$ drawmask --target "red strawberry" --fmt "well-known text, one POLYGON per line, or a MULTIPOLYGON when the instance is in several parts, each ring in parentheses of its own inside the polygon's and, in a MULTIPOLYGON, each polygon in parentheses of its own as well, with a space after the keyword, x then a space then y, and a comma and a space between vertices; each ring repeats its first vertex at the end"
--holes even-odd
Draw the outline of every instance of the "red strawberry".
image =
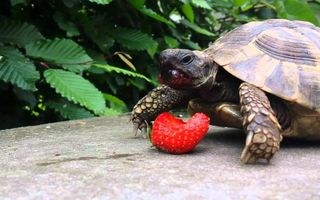
POLYGON ((152 130, 151 140, 153 145, 159 149, 169 153, 178 154, 186 153, 192 150, 201 140, 207 132, 209 127, 209 123, 210 119, 205 114, 201 113, 196 113, 188 120, 186 122, 180 119, 174 117, 172 114, 166 112, 161 114, 155 119, 152 130))

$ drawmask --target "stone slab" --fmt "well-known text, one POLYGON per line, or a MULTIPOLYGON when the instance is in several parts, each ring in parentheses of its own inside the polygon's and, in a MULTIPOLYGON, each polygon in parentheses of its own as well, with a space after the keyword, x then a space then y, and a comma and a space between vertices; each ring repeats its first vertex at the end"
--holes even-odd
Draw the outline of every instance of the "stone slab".
POLYGON ((192 153, 184 155, 171 155, 159 152, 150 146, 150 142, 140 137, 134 137, 131 125, 128 121, 128 115, 118 117, 106 117, 33 126, 0 131, 0 199, 175 199, 300 199, 320 199, 320 142, 308 142, 300 140, 285 140, 280 151, 269 164, 243 165, 239 159, 245 138, 240 130, 211 127, 210 132, 192 153))

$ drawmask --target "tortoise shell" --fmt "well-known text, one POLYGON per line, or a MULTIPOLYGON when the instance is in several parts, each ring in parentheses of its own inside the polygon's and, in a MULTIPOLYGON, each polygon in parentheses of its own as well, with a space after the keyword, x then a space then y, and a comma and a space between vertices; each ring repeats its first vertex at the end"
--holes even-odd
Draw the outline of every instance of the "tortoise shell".
POLYGON ((292 114, 293 120, 293 124, 292 129, 283 133, 284 136, 297 137, 301 137, 313 139, 320 139, 320 33, 320 29, 310 23, 301 21, 292 21, 281 19, 273 19, 260 22, 251 22, 243 25, 221 37, 212 44, 205 52, 211 58, 228 72, 241 80, 252 84, 271 94, 283 99, 292 114))
POLYGON ((252 84, 267 92, 286 100, 289 104, 294 104, 315 112, 318 117, 320 110, 320 29, 308 22, 296 21, 292 21, 281 19, 273 19, 260 22, 251 22, 241 26, 218 39, 205 51, 210 57, 232 75, 244 81, 252 84))

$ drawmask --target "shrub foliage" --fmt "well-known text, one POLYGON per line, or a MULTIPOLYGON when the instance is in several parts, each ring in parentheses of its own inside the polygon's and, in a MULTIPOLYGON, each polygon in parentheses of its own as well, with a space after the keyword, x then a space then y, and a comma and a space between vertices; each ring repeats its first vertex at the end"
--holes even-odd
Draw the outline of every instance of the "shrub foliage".
POLYGON ((65 119, 75 119, 106 115, 113 115, 129 111, 136 101, 151 88, 157 85, 157 54, 165 48, 178 48, 203 49, 222 34, 248 21, 259 20, 270 18, 281 18, 305 20, 319 26, 320 1, 294 0, 178 0, 174 1, 164 0, 151 1, 139 0, 70 0, 66 1, 56 0, 2 0, 0 4, 0 93, 5 101, 2 106, 9 107, 0 111, 0 115, 6 116, 10 115, 13 119, 22 120, 24 124, 36 121, 40 122, 65 119))

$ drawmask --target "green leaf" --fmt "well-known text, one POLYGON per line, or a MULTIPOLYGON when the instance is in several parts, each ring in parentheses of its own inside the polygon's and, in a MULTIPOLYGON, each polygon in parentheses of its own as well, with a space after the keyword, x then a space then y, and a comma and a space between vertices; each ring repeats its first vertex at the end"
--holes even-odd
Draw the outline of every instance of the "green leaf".
POLYGON ((11 4, 11 6, 14 6, 20 4, 25 4, 26 2, 26 0, 10 0, 11 4))
POLYGON ((121 44, 129 49, 138 50, 146 50, 154 43, 156 43, 156 41, 150 36, 138 30, 134 30, 125 28, 118 28, 114 30, 113 35, 117 42, 121 43, 121 44))
POLYGON ((73 22, 69 21, 68 20, 64 14, 60 12, 55 12, 53 16, 53 18, 58 25, 60 29, 66 31, 68 37, 79 36, 80 34, 80 33, 77 27, 73 22))
POLYGON ((208 4, 206 0, 191 0, 191 2, 194 6, 202 8, 211 10, 211 6, 208 4))
POLYGON ((200 27, 197 25, 190 22, 186 20, 181 20, 181 23, 185 25, 185 26, 190 28, 197 32, 198 33, 209 36, 214 36, 216 35, 211 32, 205 29, 200 27))
POLYGON ((76 43, 72 40, 68 39, 56 39, 52 40, 45 40, 32 43, 26 46, 26 51, 27 55, 35 58, 39 58, 56 65, 61 66, 66 69, 70 71, 76 72, 80 72, 84 70, 89 68, 93 60, 87 55, 83 48, 76 43))
POLYGON ((156 43, 152 43, 152 44, 147 50, 147 51, 151 58, 154 58, 154 56, 157 52, 159 44, 157 43, 159 42, 154 42, 156 43))
POLYGON ((201 48, 198 43, 188 40, 183 42, 185 43, 183 44, 185 44, 191 48, 197 50, 201 50, 201 48))
POLYGON ((12 47, 9 47, 1 46, 0 51, 0 79, 6 82, 9 82, 25 90, 29 90, 36 91, 37 89, 35 85, 36 81, 39 80, 40 76, 39 72, 36 69, 32 62, 28 59, 20 52, 16 49, 12 47))
POLYGON ((320 25, 319 21, 316 16, 314 12, 310 7, 306 1, 302 0, 276 0, 275 5, 275 6, 277 10, 278 17, 282 18, 286 18, 292 20, 303 20, 308 21, 316 25, 320 25))
POLYGON ((94 34, 92 33, 91 32, 90 37, 93 41, 100 49, 103 52, 108 52, 110 48, 114 45, 115 41, 115 40, 105 33, 101 32, 95 33, 94 34))
POLYGON ((177 48, 179 46, 179 42, 174 38, 169 36, 165 36, 164 38, 165 42, 168 46, 170 48, 177 48))
POLYGON ((175 24, 169 20, 162 16, 157 13, 151 9, 145 7, 145 0, 129 0, 129 3, 136 9, 145 15, 157 20, 158 21, 166 24, 170 26, 175 27, 175 24))
POLYGON ((56 112, 60 114, 63 118, 72 120, 79 119, 90 118, 95 116, 92 113, 85 109, 74 104, 72 104, 65 102, 55 102, 51 101, 47 103, 46 102, 46 106, 52 109, 56 112))
POLYGON ((145 4, 145 0, 128 0, 130 4, 131 4, 137 9, 143 8, 145 4))
POLYGON ((90 0, 88 1, 93 2, 99 4, 106 5, 110 3, 111 2, 113 1, 111 0, 90 0))
POLYGON ((137 88, 141 91, 145 90, 146 88, 145 84, 138 79, 139 80, 135 79, 130 79, 132 78, 128 79, 128 80, 132 86, 136 87, 137 88))
POLYGON ((107 101, 109 103, 109 107, 113 108, 115 110, 122 112, 128 111, 128 109, 124 101, 123 101, 117 97, 113 95, 105 93, 104 96, 104 97, 107 101))
POLYGON ((194 14, 192 6, 188 3, 187 4, 183 4, 181 8, 182 11, 187 18, 191 23, 194 23, 194 14))
MULTIPOLYGON (((107 64, 107 63, 103 54, 100 52, 90 49, 86 49, 87 52, 90 57, 93 58, 95 64, 96 63, 103 64, 107 64)), ((86 70, 86 71, 93 74, 104 74, 106 72, 103 70, 98 68, 93 65, 92 64, 88 70, 86 70)), ((92 75, 94 76, 96 75, 92 75)))
POLYGON ((115 105, 123 107, 126 107, 126 105, 124 101, 113 95, 106 93, 104 93, 104 97, 111 105, 109 106, 115 106, 115 105))
POLYGON ((104 114, 102 115, 107 116, 116 116, 120 114, 121 114, 121 112, 112 108, 108 108, 106 107, 104 111, 104 114))
POLYGON ((234 0, 232 1, 234 5, 240 7, 249 2, 251 1, 249 0, 234 0))
POLYGON ((155 19, 160 22, 164 23, 173 27, 176 27, 174 23, 162 16, 158 14, 152 10, 147 8, 142 8, 140 9, 139 10, 139 11, 148 16, 154 19, 155 19))
POLYGON ((4 22, 0 22, 0 42, 7 43, 12 43, 17 44, 23 46, 29 43, 42 39, 44 39, 42 35, 40 33, 35 27, 35 26, 25 23, 16 23, 12 21, 6 21, 4 22))
POLYGON ((65 71, 60 69, 49 69, 44 72, 44 76, 46 80, 50 85, 51 87, 55 89, 57 93, 61 94, 62 96, 75 103, 79 103, 80 105, 85 107, 90 110, 91 110, 96 114, 100 114, 104 111, 105 107, 105 102, 104 98, 102 94, 92 83, 85 79, 83 77, 72 72, 65 71))
POLYGON ((145 76, 136 72, 134 72, 120 68, 109 65, 97 64, 92 64, 95 66, 101 69, 103 69, 108 72, 114 72, 122 74, 133 77, 140 78, 141 78, 151 83, 151 80, 145 76))

